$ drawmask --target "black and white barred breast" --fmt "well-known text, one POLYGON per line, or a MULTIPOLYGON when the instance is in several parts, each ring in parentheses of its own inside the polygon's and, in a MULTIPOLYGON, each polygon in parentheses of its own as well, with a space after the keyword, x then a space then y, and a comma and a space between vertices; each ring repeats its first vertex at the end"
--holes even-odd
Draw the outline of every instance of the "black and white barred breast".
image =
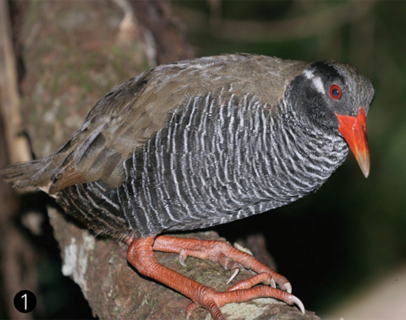
POLYGON ((327 135, 316 128, 309 128, 302 123, 295 112, 282 99, 275 107, 261 102, 257 97, 248 93, 242 96, 232 93, 231 86, 215 94, 188 98, 182 106, 169 115, 166 125, 140 147, 135 149, 124 163, 125 181, 115 189, 100 181, 74 185, 60 191, 57 198, 59 203, 76 217, 92 227, 97 226, 96 231, 120 237, 133 236, 137 237, 158 234, 166 231, 189 230, 209 227, 254 215, 290 203, 319 188, 345 159, 348 153, 348 146, 341 137, 333 134, 327 135))

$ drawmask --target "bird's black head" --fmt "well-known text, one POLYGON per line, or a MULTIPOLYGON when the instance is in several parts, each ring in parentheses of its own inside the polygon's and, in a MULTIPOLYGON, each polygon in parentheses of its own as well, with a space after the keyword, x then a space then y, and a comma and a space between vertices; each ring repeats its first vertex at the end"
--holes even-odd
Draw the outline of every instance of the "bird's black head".
POLYGON ((373 87, 370 81, 351 66, 333 61, 312 63, 300 75, 293 79, 286 91, 285 100, 292 110, 305 125, 319 128, 327 133, 341 135, 347 142, 357 159, 365 176, 369 174, 369 152, 366 135, 366 126, 365 119, 375 95, 373 87))

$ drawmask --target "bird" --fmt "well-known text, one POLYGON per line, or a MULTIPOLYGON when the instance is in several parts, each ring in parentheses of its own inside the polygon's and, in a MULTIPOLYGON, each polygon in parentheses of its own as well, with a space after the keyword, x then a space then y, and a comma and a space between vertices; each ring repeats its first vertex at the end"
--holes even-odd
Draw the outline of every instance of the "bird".
POLYGON ((318 189, 344 161, 351 149, 364 176, 368 177, 370 170, 370 156, 366 128, 366 117, 376 94, 371 81, 350 65, 332 60, 316 62, 306 62, 246 53, 235 53, 191 59, 154 67, 123 83, 101 98, 90 111, 81 126, 57 152, 43 159, 11 165, 2 170, 5 180, 17 188, 36 188, 53 196, 66 213, 76 218, 97 235, 104 234, 128 245, 127 260, 138 272, 179 292, 192 300, 185 313, 189 316, 199 307, 207 309, 215 320, 224 320, 220 308, 227 303, 245 301, 260 297, 272 297, 297 306, 305 314, 304 304, 292 292, 292 286, 289 281, 248 254, 224 242, 179 238, 169 233, 206 228, 245 218, 286 205, 318 189), (217 262, 231 272, 230 283, 242 267, 253 270, 255 275, 232 286, 224 292, 219 292, 161 265, 154 256, 155 251, 177 253, 181 264, 190 256, 217 262))

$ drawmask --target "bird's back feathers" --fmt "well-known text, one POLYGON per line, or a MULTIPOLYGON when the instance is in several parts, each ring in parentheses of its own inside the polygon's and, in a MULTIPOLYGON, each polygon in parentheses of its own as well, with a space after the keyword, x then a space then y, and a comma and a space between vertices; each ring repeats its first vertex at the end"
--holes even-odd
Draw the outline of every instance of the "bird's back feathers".
POLYGON ((275 106, 283 96, 284 90, 293 78, 302 72, 308 63, 297 61, 282 60, 278 58, 245 54, 230 54, 218 56, 194 59, 156 67, 122 84, 98 101, 86 118, 80 129, 73 135, 71 139, 54 154, 45 159, 11 166, 2 172, 17 188, 34 186, 52 195, 69 186, 102 180, 110 187, 116 187, 124 181, 123 163, 135 149, 141 146, 163 128, 172 112, 184 104, 187 99, 210 94, 219 94, 223 91, 228 91, 227 97, 232 94, 241 97, 247 93, 260 98, 269 107, 275 106))

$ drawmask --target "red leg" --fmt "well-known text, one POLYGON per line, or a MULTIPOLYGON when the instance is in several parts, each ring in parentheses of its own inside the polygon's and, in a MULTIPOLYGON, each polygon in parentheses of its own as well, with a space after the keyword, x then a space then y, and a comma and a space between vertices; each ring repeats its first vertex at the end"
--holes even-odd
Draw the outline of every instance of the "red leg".
POLYGON ((191 256, 203 259, 208 259, 215 262, 219 262, 224 267, 228 270, 232 270, 241 265, 258 273, 267 273, 274 279, 281 289, 291 293, 292 291, 292 287, 290 283, 286 278, 272 270, 260 262, 251 255, 241 251, 222 241, 212 241, 193 239, 186 239, 167 236, 158 236, 154 244, 153 249, 156 251, 160 251, 176 253, 180 254, 182 259, 184 259, 188 256, 191 256))
POLYGON ((196 241, 191 239, 184 239, 169 237, 152 237, 134 239, 130 245, 127 253, 128 261, 142 274, 158 281, 170 287, 186 296, 194 302, 187 309, 188 316, 198 307, 206 308, 211 314, 215 320, 224 320, 219 307, 231 302, 241 302, 261 297, 272 297, 283 301, 290 305, 297 304, 304 314, 304 308, 300 300, 291 294, 284 291, 272 288, 268 286, 259 286, 251 289, 251 285, 268 280, 264 279, 270 276, 255 276, 256 281, 245 280, 234 286, 232 291, 220 292, 203 285, 159 264, 154 255, 153 250, 172 252, 178 252, 171 250, 163 250, 163 244, 170 245, 165 241, 168 240, 174 245, 178 239, 177 247, 184 242, 189 240, 196 241), (159 242, 158 238, 163 238, 159 242))

